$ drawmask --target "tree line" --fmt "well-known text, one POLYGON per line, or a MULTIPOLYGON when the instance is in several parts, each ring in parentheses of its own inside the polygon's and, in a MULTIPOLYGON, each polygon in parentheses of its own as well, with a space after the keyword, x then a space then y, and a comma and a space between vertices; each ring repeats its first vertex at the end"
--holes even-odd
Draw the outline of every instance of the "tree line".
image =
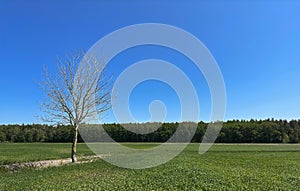
MULTIPOLYGON (((269 119, 265 120, 232 120, 223 123, 223 126, 216 141, 218 143, 300 143, 300 120, 293 120, 289 121, 285 120, 280 120, 269 119)), ((73 142, 74 127, 61 125, 56 126, 36 124, 24 125, 0 125, 0 142, 73 142)), ((122 125, 113 123, 115 124, 103 124, 103 127, 109 136, 118 142, 166 142, 174 133, 177 130, 179 123, 153 123, 131 124, 122 125), (126 125, 136 129, 151 130, 150 133, 144 134, 139 134, 126 130, 126 125), (152 128, 154 127, 159 126, 157 130, 152 128)), ((208 124, 204 122, 200 122, 196 124, 192 122, 185 122, 181 124, 184 130, 178 135, 184 137, 188 133, 193 134, 191 126, 196 126, 197 128, 191 142, 201 142, 205 133, 208 124)), ((84 137, 86 141, 98 141, 97 137, 97 133, 90 133, 88 138, 84 137)), ((78 142, 84 142, 79 133, 78 142)), ((89 126, 83 129, 83 132, 89 130, 89 126)), ((93 126, 93 128, 97 128, 97 126, 93 126)))

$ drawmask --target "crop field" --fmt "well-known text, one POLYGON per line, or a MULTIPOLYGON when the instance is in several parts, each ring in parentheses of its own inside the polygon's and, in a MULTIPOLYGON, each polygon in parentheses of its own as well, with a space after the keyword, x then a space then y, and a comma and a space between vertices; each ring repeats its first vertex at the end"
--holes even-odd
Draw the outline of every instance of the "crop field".
MULTIPOLYGON (((216 144, 206 153, 202 155, 198 155, 198 148, 199 144, 190 144, 181 154, 167 163, 157 167, 143 170, 137 170, 125 169, 114 166, 102 160, 98 160, 90 163, 76 164, 71 164, 58 167, 51 167, 43 169, 25 169, 13 172, 8 170, 0 170, 0 190, 300 190, 300 144, 293 145, 235 144, 216 144)), ((49 159, 64 158, 69 157, 70 144, 45 144, 47 143, 21 144, 4 143, 0 145, 0 164, 9 164, 17 162, 49 159)), ((92 153, 85 144, 79 144, 78 149, 78 155, 92 155, 92 153)), ((127 143, 127 147, 144 148, 149 147, 149 144, 127 143)))
MULTIPOLYGON (((70 157, 70 152, 71 144, 65 143, 2 143, 0 146, 0 165, 17 163, 22 162, 36 161, 40 160, 55 159, 59 159, 66 158, 70 157)), ((78 156, 93 155, 93 152, 89 150, 89 148, 84 144, 78 144, 78 156)))

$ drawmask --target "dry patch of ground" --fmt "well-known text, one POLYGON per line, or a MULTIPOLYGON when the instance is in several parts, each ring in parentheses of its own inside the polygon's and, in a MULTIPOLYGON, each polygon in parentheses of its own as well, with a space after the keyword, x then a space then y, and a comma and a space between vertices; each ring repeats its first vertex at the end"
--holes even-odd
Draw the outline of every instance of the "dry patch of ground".
MULTIPOLYGON (((18 170, 26 168, 39 168, 37 169, 51 167, 55 166, 59 166, 67 164, 72 163, 72 160, 69 158, 66 159, 63 159, 47 160, 38 161, 21 163, 5 165, 1 165, 0 168, 12 170, 18 170)), ((85 163, 92 162, 96 160, 100 159, 107 156, 108 155, 95 155, 93 156, 86 156, 78 158, 77 164, 80 163, 85 163)))

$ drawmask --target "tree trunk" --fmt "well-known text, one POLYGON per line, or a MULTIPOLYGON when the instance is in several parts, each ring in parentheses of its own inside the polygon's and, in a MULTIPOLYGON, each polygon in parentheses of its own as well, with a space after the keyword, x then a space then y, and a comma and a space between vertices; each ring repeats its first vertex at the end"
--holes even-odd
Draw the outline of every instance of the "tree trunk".
POLYGON ((75 129, 74 136, 72 146, 71 158, 73 163, 77 162, 76 153, 77 140, 78 134, 78 127, 76 124, 75 129))

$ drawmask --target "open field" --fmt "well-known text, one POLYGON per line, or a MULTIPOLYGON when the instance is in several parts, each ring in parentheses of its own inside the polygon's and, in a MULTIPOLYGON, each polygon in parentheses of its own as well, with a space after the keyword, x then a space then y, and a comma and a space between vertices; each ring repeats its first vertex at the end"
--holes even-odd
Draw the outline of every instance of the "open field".
MULTIPOLYGON (((113 166, 104 161, 99 160, 92 163, 78 164, 72 164, 59 167, 54 167, 38 170, 32 169, 28 169, 15 172, 4 171, 0 172, 0 190, 300 190, 300 145, 262 145, 258 144, 252 145, 242 144, 230 145, 222 144, 214 145, 210 151, 202 155, 198 154, 198 144, 190 144, 181 154, 169 162, 156 168, 137 170, 124 169, 113 166)), ((0 159, 1 163, 11 163, 17 161, 23 161, 47 159, 64 158, 69 156, 70 144, 46 144, 42 143, 28 144, 15 144, 5 143, 0 145, 0 159)), ((91 151, 83 144, 79 144, 78 151, 79 155, 92 155, 91 151)), ((130 147, 141 148, 149 147, 149 144, 133 144, 129 143, 125 145, 130 147)))
MULTIPOLYGON (((10 164, 22 162, 36 161, 40 160, 55 159, 70 158, 70 153, 71 143, 0 143, 0 165, 6 164, 10 164)), ((85 144, 78 144, 78 156, 93 155, 93 154, 85 144)))

